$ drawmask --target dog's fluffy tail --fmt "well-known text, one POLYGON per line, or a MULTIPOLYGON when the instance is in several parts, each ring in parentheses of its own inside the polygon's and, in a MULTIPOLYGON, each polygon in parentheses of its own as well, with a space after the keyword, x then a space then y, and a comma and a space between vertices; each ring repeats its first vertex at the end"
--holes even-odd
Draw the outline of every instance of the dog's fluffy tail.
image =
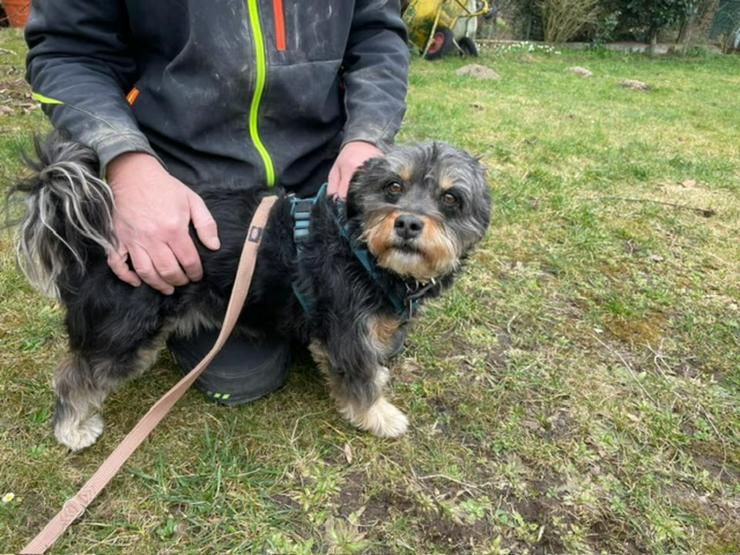
POLYGON ((61 133, 55 132, 43 140, 35 139, 36 160, 25 160, 33 174, 10 189, 8 196, 25 196, 26 214, 21 220, 17 250, 19 265, 31 283, 47 295, 58 298, 60 276, 66 271, 75 267, 84 272, 85 262, 92 249, 107 252, 115 247, 115 237, 113 231, 113 195, 109 186, 97 177, 99 165, 97 157, 89 147, 68 140, 61 133))

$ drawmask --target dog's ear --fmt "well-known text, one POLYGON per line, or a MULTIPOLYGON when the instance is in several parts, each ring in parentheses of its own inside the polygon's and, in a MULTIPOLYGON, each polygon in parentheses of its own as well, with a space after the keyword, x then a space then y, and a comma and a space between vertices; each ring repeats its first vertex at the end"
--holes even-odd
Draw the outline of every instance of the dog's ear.
POLYGON ((385 182, 390 172, 390 166, 384 157, 376 157, 366 160, 355 172, 350 181, 347 202, 347 218, 350 219, 355 216, 360 212, 360 207, 359 202, 367 188, 376 186, 385 182))
POLYGON ((383 179, 390 171, 390 167, 385 157, 374 157, 367 160, 356 170, 351 179, 350 184, 350 189, 360 187, 369 185, 383 179))

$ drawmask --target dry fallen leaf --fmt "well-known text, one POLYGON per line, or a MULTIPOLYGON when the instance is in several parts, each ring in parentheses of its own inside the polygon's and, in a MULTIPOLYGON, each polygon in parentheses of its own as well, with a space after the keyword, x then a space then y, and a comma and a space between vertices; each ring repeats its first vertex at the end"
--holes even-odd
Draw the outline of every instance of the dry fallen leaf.
POLYGON ((344 455, 346 460, 348 464, 352 464, 353 460, 353 455, 351 447, 349 443, 346 443, 343 448, 344 455))

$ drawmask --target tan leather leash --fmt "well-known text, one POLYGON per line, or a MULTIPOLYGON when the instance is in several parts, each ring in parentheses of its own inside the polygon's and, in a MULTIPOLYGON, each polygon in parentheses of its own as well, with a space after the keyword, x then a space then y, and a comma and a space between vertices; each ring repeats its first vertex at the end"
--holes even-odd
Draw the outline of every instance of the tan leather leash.
POLYGON ((46 526, 20 553, 24 555, 33 555, 45 553, 76 519, 81 516, 89 505, 117 473, 126 461, 208 366, 221 349, 231 333, 237 321, 249 290, 256 263, 257 253, 271 209, 278 198, 274 196, 263 197, 251 221, 240 259, 234 285, 227 307, 221 330, 214 345, 206 356, 184 377, 155 403, 147 413, 127 435, 74 497, 70 498, 46 526))

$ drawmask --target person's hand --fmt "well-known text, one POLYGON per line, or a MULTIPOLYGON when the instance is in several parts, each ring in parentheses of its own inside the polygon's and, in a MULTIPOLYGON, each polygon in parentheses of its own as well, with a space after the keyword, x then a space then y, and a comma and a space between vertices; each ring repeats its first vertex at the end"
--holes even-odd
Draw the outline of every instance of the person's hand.
POLYGON ((193 224, 200 240, 208 249, 217 250, 220 246, 216 223, 201 198, 180 181, 171 176, 153 156, 139 152, 122 154, 109 163, 107 178, 115 197, 114 232, 117 238, 118 251, 108 253, 108 264, 115 274, 123 281, 133 286, 140 286, 142 281, 165 294, 173 294, 175 286, 202 279, 203 272, 199 256, 189 233, 189 223, 193 224), (126 264, 127 256, 131 261, 134 271, 126 264))
POLYGON ((337 196, 342 199, 346 198, 351 178, 357 169, 367 160, 371 158, 383 156, 382 151, 373 144, 362 141, 353 141, 346 144, 341 150, 335 162, 330 171, 328 179, 328 187, 327 192, 329 196, 337 196))

